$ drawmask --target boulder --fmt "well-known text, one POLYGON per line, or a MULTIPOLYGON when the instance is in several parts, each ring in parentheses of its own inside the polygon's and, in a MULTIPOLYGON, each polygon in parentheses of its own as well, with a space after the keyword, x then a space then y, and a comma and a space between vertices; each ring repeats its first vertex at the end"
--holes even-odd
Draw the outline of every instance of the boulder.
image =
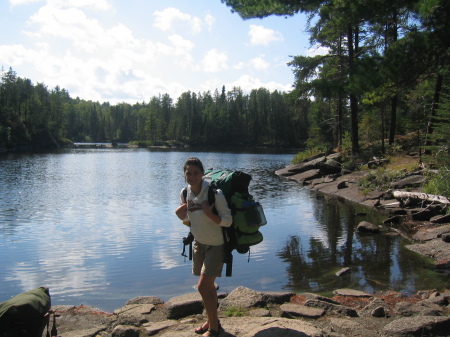
POLYGON ((165 314, 168 319, 176 319, 194 314, 198 314, 202 313, 203 309, 203 303, 201 295, 197 292, 175 297, 168 300, 163 306, 163 310, 165 314))
POLYGON ((361 232, 372 233, 378 233, 380 232, 380 228, 376 225, 366 221, 361 221, 358 225, 357 227, 357 231, 361 232))
POLYGON ((391 187, 395 189, 402 189, 408 187, 412 187, 419 186, 427 181, 427 178, 421 175, 412 175, 408 177, 391 183, 391 187))
POLYGON ((241 286, 233 290, 226 298, 222 300, 219 306, 219 310, 224 311, 231 307, 247 308, 258 307, 262 307, 266 305, 266 303, 263 294, 255 291, 251 289, 241 286))
POLYGON ((352 308, 323 301, 317 300, 307 300, 304 305, 308 307, 322 309, 326 311, 324 312, 351 317, 357 317, 358 315, 356 311, 352 308))
POLYGON ((387 325, 383 328, 383 332, 391 336, 446 336, 450 330, 450 317, 439 317, 424 316, 420 317, 408 317, 402 318, 395 320, 387 325))

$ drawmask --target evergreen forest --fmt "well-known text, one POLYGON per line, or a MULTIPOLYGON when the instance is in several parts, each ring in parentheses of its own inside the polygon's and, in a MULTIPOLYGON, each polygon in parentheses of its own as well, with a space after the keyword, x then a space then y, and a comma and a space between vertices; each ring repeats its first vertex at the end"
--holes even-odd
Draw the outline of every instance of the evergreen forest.
POLYGON ((220 0, 244 19, 266 17, 272 15, 289 16, 304 12, 309 18, 308 30, 311 44, 326 47, 326 54, 315 56, 293 56, 289 65, 296 76, 291 92, 280 92, 259 88, 246 93, 240 88, 213 88, 207 92, 185 92, 175 99, 164 93, 149 93, 149 102, 110 104, 106 102, 101 103, 71 97, 68 91, 58 86, 50 90, 44 83, 33 83, 31 79, 22 78, 12 69, 2 72, 0 86, 0 149, 43 147, 72 142, 132 142, 145 146, 149 145, 231 147, 263 146, 348 150, 355 154, 368 144, 378 143, 381 152, 395 145, 397 138, 412 133, 416 134, 417 146, 430 151, 448 153, 450 106, 449 98, 450 38, 450 1, 444 0, 220 0))

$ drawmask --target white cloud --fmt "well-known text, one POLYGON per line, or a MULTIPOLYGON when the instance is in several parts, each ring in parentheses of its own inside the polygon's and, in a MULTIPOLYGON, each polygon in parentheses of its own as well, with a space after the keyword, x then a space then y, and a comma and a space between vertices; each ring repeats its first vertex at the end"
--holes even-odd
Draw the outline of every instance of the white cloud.
POLYGON ((179 35, 174 34, 169 37, 169 41, 170 40, 174 48, 171 48, 169 56, 175 56, 175 62, 185 68, 190 65, 192 65, 193 59, 191 52, 195 45, 192 41, 185 39, 179 35))
POLYGON ((156 17, 155 21, 154 26, 163 31, 167 31, 173 28, 174 23, 178 21, 186 22, 190 25, 193 32, 197 33, 201 31, 201 20, 197 17, 192 16, 189 14, 183 13, 178 9, 171 7, 165 9, 162 11, 155 11, 154 16, 156 17))
POLYGON ((321 46, 320 44, 316 44, 316 45, 308 49, 305 56, 312 57, 320 55, 325 55, 329 53, 329 48, 327 47, 321 46))
POLYGON ((208 27, 208 30, 211 30, 216 20, 216 18, 210 14, 207 14, 205 17, 205 21, 208 27))
POLYGON ((283 41, 284 39, 281 33, 271 29, 269 29, 259 25, 250 25, 250 30, 248 34, 250 38, 251 45, 262 45, 266 46, 270 44, 272 42, 279 41, 283 41))
POLYGON ((257 70, 265 70, 269 68, 269 63, 265 61, 262 57, 258 56, 259 57, 253 58, 254 59, 250 60, 250 64, 257 70))
POLYGON ((211 50, 207 52, 207 53, 203 59, 203 68, 205 72, 217 72, 221 70, 226 70, 228 67, 227 63, 228 61, 228 57, 226 54, 215 49, 211 49, 211 50))
POLYGON ((276 90, 284 92, 288 92, 292 90, 292 84, 283 84, 271 81, 272 82, 262 82, 260 79, 252 77, 249 75, 243 75, 237 80, 232 83, 228 84, 227 87, 240 87, 243 91, 248 93, 254 89, 258 89, 264 87, 270 91, 274 91, 276 90))

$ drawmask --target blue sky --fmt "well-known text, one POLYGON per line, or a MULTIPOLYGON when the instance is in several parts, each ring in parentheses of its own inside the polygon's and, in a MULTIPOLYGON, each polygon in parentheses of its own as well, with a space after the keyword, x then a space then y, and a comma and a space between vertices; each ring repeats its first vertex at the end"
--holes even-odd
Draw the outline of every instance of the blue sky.
POLYGON ((310 45, 306 30, 306 20, 303 15, 244 20, 219 0, 45 0, 9 0, 0 2, 0 64, 5 72, 11 67, 19 77, 28 78, 34 83, 44 83, 51 90, 57 85, 68 90, 71 97, 115 104, 119 102, 148 102, 151 97, 168 93, 174 100, 185 91, 200 92, 220 90, 224 84, 227 91, 236 86, 241 87, 246 93, 255 88, 265 87, 270 90, 290 91, 294 80, 292 69, 286 65, 294 55, 307 55, 315 51, 310 45))

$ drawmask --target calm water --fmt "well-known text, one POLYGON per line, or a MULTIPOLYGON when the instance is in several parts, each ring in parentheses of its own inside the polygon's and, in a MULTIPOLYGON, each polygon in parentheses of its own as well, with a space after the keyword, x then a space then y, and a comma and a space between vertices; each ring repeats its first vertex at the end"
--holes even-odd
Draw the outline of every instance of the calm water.
POLYGON ((223 277, 217 280, 222 291, 230 291, 239 285, 262 291, 328 292, 337 288, 348 287, 374 292, 392 288, 409 294, 419 289, 442 288, 449 285, 443 276, 433 273, 429 262, 402 247, 401 238, 382 235, 359 237, 354 228, 361 220, 380 221, 380 215, 360 206, 326 198, 303 189, 297 184, 277 177, 273 172, 289 164, 293 154, 246 154, 205 152, 200 153, 163 151, 142 149, 70 149, 56 152, 35 154, 12 154, 0 156, 0 302, 22 292, 41 286, 49 286, 53 304, 91 305, 109 311, 123 306, 127 300, 137 296, 157 296, 164 300, 193 291, 197 278, 191 275, 191 262, 181 257, 182 245, 181 240, 188 232, 174 213, 184 181, 181 167, 190 155, 198 156, 208 168, 244 170, 252 175, 251 192, 263 206, 269 224, 262 228, 265 240, 252 249, 250 257, 234 253, 233 278, 223 277), (348 266, 352 270, 343 277, 335 277, 336 271, 348 266), (356 215, 366 211, 366 216, 356 215))

